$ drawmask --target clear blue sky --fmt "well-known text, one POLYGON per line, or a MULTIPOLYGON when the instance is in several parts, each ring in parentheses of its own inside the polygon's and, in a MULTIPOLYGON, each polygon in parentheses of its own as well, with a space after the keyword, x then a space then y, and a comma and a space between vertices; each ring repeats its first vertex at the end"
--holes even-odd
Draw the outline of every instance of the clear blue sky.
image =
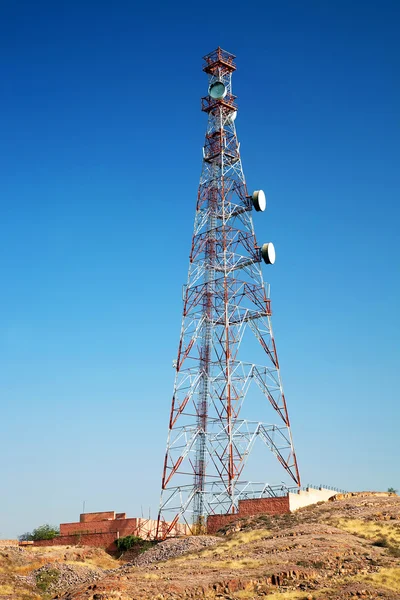
POLYGON ((399 244, 400 4, 396 1, 314 1, 202 3, 146 3, 75 0, 68 2, 2 0, 0 7, 0 192, 2 216, 0 226, 0 388, 1 410, 0 453, 0 538, 17 535, 42 523, 77 520, 85 499, 87 511, 113 510, 156 515, 174 372, 171 366, 177 350, 181 315, 181 287, 186 277, 206 118, 200 111, 200 98, 208 90, 201 57, 219 45, 238 56, 233 90, 240 97, 237 127, 248 188, 267 191, 268 212, 254 219, 258 240, 275 242, 278 262, 264 273, 272 287, 273 323, 303 482, 325 483, 348 489, 399 487, 399 244))

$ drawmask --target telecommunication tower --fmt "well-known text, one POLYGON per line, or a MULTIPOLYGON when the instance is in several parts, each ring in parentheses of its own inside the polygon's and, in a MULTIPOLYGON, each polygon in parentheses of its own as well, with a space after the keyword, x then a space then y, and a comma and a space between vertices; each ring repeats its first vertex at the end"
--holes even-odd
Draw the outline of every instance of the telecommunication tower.
POLYGON ((243 173, 235 124, 237 112, 236 96, 232 94, 232 75, 236 68, 233 54, 219 48, 204 57, 203 71, 208 75, 208 95, 202 98, 202 109, 208 116, 201 175, 198 193, 187 283, 184 287, 182 327, 177 357, 174 366, 176 373, 169 424, 169 432, 163 470, 159 521, 168 521, 167 534, 181 518, 189 525, 193 533, 202 532, 207 514, 235 512, 239 499, 280 494, 283 486, 245 481, 243 471, 256 439, 260 439, 276 457, 294 486, 300 486, 300 476, 293 444, 287 407, 281 381, 278 357, 271 325, 271 307, 268 284, 264 284, 261 265, 275 263, 275 251, 272 243, 257 245, 251 211, 262 212, 267 208, 265 194, 261 189, 249 195, 243 173), (252 410, 262 417, 268 406, 278 424, 244 419, 247 402, 253 402, 250 391, 256 385, 261 399, 252 410), (263 350, 261 364, 241 359, 250 354, 253 343, 263 350))

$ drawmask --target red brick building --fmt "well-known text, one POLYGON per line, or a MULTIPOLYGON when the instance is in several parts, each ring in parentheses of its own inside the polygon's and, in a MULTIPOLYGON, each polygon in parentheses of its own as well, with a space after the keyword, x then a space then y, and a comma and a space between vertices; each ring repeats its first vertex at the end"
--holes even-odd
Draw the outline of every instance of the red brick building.
MULTIPOLYGON (((149 519, 139 518, 127 518, 125 513, 116 513, 113 511, 107 511, 103 512, 89 513, 80 514, 80 522, 66 523, 60 524, 60 535, 51 540, 44 540, 33 543, 35 546, 68 545, 83 545, 100 547, 110 551, 115 551, 117 548, 115 542, 118 538, 124 537, 128 535, 134 535, 146 539, 155 539, 157 530, 157 521, 149 519)), ((171 531, 168 535, 173 536, 184 535, 188 533, 186 526, 178 523, 171 531)), ((163 530, 169 525, 163 522, 158 536, 162 536, 163 530)))

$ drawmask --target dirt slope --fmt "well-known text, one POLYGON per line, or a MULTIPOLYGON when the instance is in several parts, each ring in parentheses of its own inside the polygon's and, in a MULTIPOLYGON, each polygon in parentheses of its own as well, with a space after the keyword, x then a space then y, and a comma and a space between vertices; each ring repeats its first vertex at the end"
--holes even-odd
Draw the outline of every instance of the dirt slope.
MULTIPOLYGON (((37 556, 28 557, 31 550, 24 550, 25 580, 13 586, 30 586, 30 595, 2 595, 0 584, 0 599, 11 598, 58 598, 66 600, 146 600, 150 599, 165 600, 215 598, 234 600, 267 597, 272 600, 338 600, 362 598, 400 600, 400 498, 355 497, 305 508, 292 515, 276 517, 261 516, 232 523, 218 538, 210 538, 188 543, 187 539, 164 542, 134 561, 116 566, 117 562, 100 564, 102 560, 113 561, 97 551, 77 548, 67 551, 80 553, 80 560, 60 560, 60 555, 49 560, 50 553, 40 572, 37 563, 37 556), (35 589, 34 582, 38 580, 38 573, 57 571, 59 562, 85 570, 76 576, 81 578, 76 581, 68 570, 53 580, 46 590, 35 589), (96 556, 89 556, 90 552, 97 552, 96 556)), ((13 558, 19 565, 14 577, 20 577, 21 559, 19 555, 13 558)))
POLYGON ((86 548, 58 546, 60 547, 36 548, 30 547, 24 548, 0 546, 0 600, 46 600, 54 595, 51 590, 66 589, 84 582, 94 581, 104 576, 105 570, 116 567, 116 561, 102 550, 95 548, 86 548))

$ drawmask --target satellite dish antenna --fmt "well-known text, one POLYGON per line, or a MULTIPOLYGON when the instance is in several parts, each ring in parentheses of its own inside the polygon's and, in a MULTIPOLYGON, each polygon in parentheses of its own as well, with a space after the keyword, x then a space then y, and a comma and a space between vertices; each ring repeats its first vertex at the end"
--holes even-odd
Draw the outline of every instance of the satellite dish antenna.
POLYGON ((274 246, 272 242, 268 242, 270 243, 265 243, 261 248, 261 254, 263 259, 266 264, 274 264, 276 259, 276 254, 274 246))
POLYGON ((266 208, 266 198, 265 194, 263 190, 258 190, 253 192, 252 197, 252 202, 254 207, 256 211, 261 212, 259 211, 264 212, 266 208))
POLYGON ((236 110, 231 112, 230 113, 228 117, 228 121, 232 123, 236 120, 237 115, 237 111, 236 110))
POLYGON ((214 99, 218 100, 222 99, 226 96, 227 92, 227 90, 223 82, 221 81, 216 81, 210 85, 209 90, 209 95, 214 99))

